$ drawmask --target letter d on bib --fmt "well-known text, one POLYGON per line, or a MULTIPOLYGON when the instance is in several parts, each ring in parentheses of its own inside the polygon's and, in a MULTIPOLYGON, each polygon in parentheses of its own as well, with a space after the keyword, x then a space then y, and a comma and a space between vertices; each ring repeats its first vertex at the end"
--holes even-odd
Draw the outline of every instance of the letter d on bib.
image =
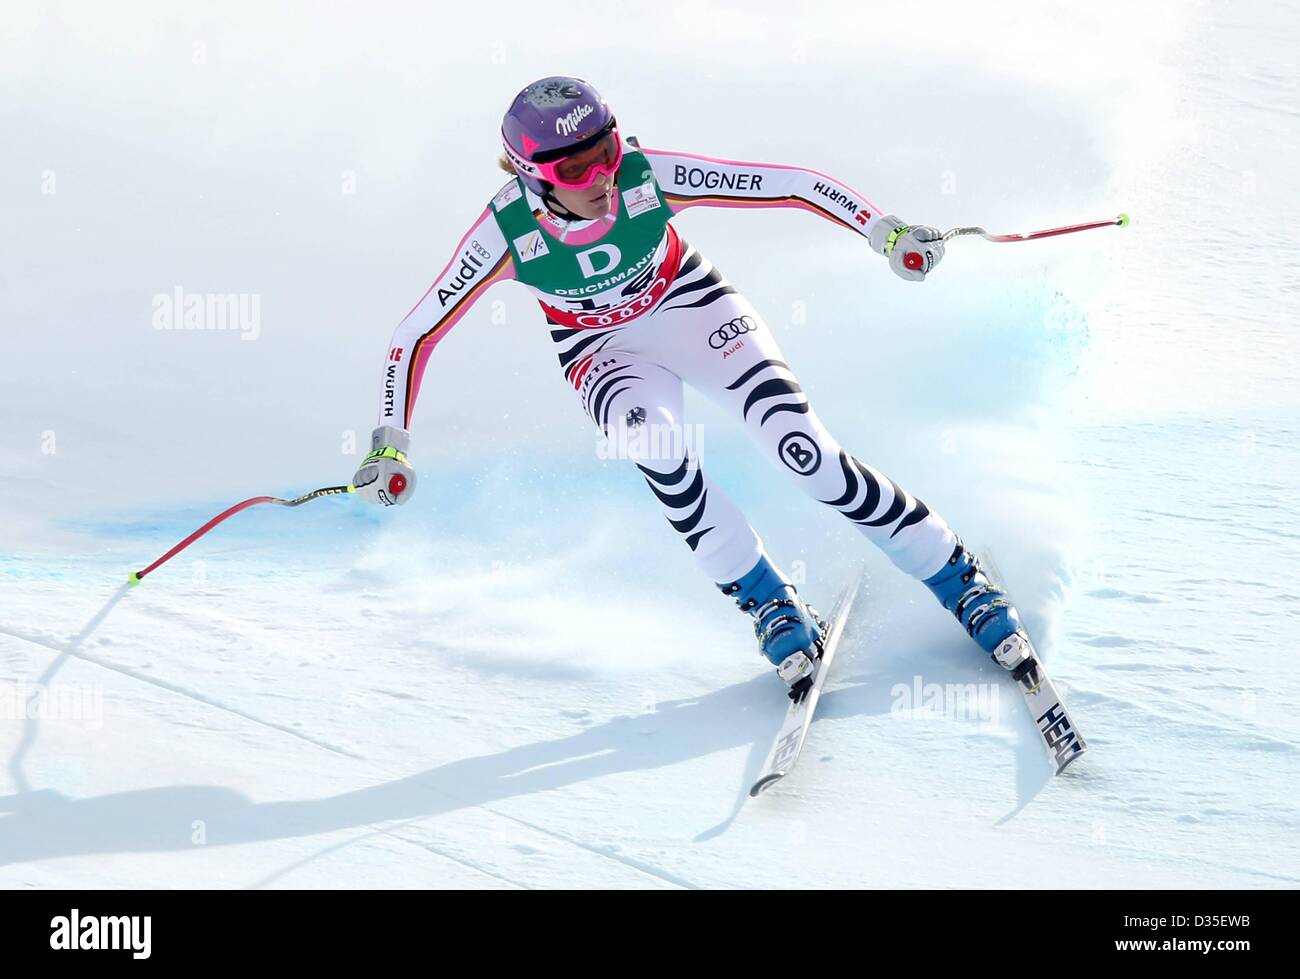
POLYGON ((617 266, 621 259, 621 252, 617 247, 611 244, 601 244, 577 253, 576 257, 583 273, 584 277, 589 278, 606 273, 617 266), (593 260, 594 255, 604 255, 608 261, 602 267, 597 268, 593 260))

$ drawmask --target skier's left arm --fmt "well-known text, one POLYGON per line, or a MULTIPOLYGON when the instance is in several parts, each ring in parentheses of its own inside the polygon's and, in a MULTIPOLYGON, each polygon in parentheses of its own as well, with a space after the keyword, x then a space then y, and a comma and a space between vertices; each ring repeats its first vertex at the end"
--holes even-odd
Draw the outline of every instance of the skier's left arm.
POLYGON ((920 281, 943 258, 944 248, 940 232, 929 226, 910 226, 893 215, 886 215, 853 188, 823 173, 802 167, 731 160, 641 147, 674 214, 693 206, 740 208, 751 207, 792 207, 811 211, 866 238, 873 250, 887 257, 896 275, 911 281, 920 281))

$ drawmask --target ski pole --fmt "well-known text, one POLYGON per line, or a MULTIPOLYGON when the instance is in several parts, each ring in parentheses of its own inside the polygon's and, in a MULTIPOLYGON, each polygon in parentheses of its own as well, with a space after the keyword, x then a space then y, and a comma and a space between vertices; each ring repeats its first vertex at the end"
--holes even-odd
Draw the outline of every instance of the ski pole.
POLYGON ((989 241, 1000 242, 1027 241, 1110 226, 1126 227, 1131 222, 1127 214, 1121 213, 1114 219, 1084 223, 1019 234, 991 234, 981 227, 972 226, 954 228, 944 233, 941 239, 945 242, 958 236, 978 235, 989 241))
POLYGON ((294 499, 286 499, 270 496, 261 496, 248 499, 229 508, 211 519, 142 570, 130 574, 127 581, 131 585, 139 584, 144 577, 163 564, 224 521, 238 512, 256 505, 267 503, 290 507, 296 507, 320 497, 350 493, 356 491, 352 485, 319 488, 294 499))
MULTIPOLYGON (((1130 222, 1129 216, 1122 212, 1114 219, 1077 224, 1025 233, 1009 234, 991 234, 981 227, 976 226, 958 227, 949 230, 942 235, 941 241, 946 242, 956 237, 976 235, 993 242, 1012 242, 1033 240, 1110 226, 1126 227, 1130 222)), ((904 257, 904 263, 907 268, 918 269, 924 266, 924 258, 918 252, 909 252, 904 257)))

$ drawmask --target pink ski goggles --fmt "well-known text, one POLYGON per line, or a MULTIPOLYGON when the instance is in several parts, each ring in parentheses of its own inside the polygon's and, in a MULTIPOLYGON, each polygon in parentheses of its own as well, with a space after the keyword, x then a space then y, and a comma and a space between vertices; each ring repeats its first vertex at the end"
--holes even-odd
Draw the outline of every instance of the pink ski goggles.
POLYGON ((614 177, 621 163, 623 154, 622 141, 617 128, 612 128, 595 143, 576 153, 551 162, 533 164, 541 179, 570 190, 583 190, 589 188, 601 177, 614 177))

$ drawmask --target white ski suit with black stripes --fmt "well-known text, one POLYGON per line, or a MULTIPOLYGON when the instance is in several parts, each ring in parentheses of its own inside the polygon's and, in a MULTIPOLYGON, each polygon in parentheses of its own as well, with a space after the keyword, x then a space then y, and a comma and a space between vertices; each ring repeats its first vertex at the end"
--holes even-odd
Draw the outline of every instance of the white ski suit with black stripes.
MULTIPOLYGON (((612 268, 584 260, 594 282, 590 289, 549 291, 544 283, 526 282, 543 307, 563 372, 587 413, 620 454, 639 467, 671 526, 689 546, 700 569, 716 584, 737 580, 755 565, 763 551, 758 535, 722 488, 708 476, 683 413, 683 384, 690 384, 742 424, 765 455, 810 497, 838 510, 901 569, 921 581, 939 571, 953 554, 957 538, 940 517, 887 476, 851 455, 825 427, 761 316, 703 255, 666 224, 661 242, 627 278, 599 279, 612 268)), ((618 176, 623 206, 608 218, 567 222, 550 213, 539 198, 512 180, 465 234, 447 267, 396 330, 384 366, 380 423, 408 429, 424 368, 435 345, 493 283, 518 276, 532 256, 575 245, 599 254, 613 227, 665 202, 673 215, 690 206, 803 207, 867 237, 881 213, 854 190, 828 176, 802 168, 716 159, 626 146, 647 160, 654 179, 629 189, 625 166, 618 176), (542 232, 508 240, 494 215, 523 197, 542 232)))

